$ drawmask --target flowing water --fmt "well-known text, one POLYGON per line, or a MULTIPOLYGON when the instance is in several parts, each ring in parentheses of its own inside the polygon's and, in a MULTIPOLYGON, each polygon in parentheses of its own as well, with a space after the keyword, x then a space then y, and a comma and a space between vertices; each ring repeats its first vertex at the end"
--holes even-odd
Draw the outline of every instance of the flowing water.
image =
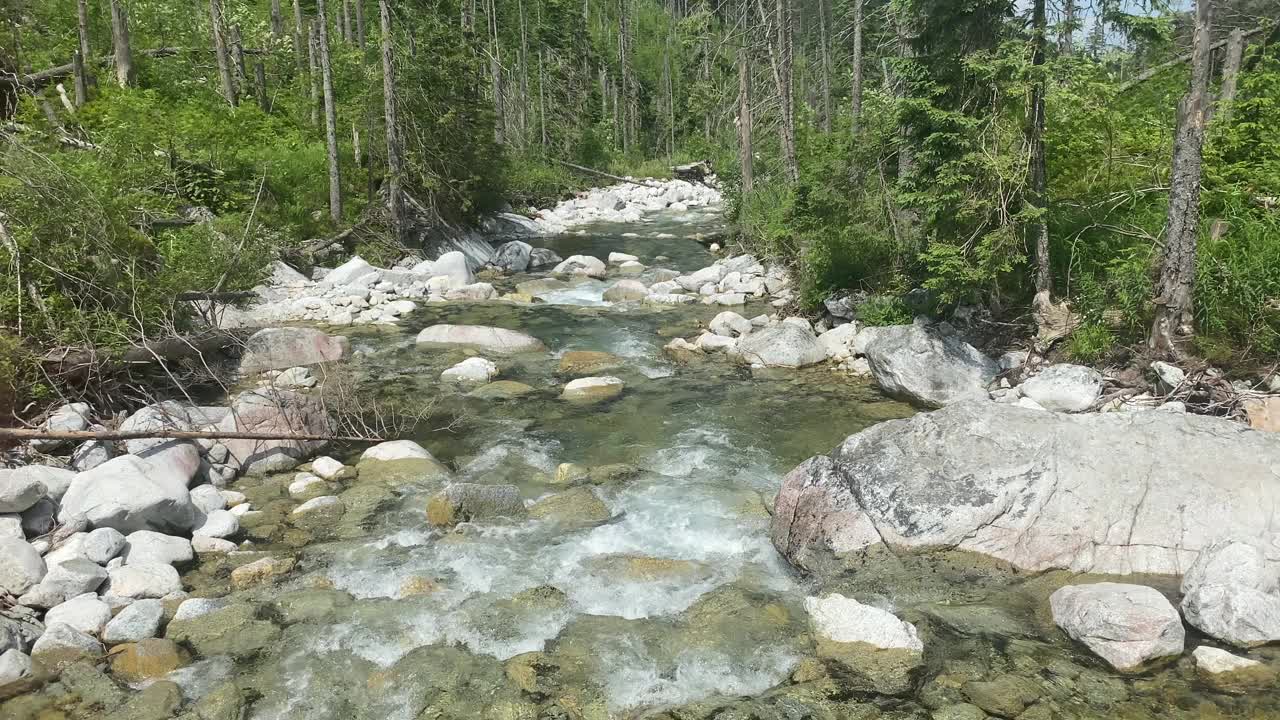
MULTIPOLYGON (((249 552, 203 562, 183 579, 196 595, 221 596, 252 609, 238 620, 208 619, 193 664, 171 676, 200 708, 230 683, 245 697, 252 720, 474 718, 952 718, 988 717, 971 703, 980 696, 993 716, 1024 718, 1279 718, 1280 704, 1273 691, 1238 696, 1213 692, 1197 679, 1188 657, 1141 677, 1121 677, 1063 637, 1047 617, 1045 597, 1070 577, 1059 572, 1028 579, 970 556, 880 557, 828 588, 889 608, 919 627, 928 650, 914 689, 901 697, 879 696, 831 666, 817 662, 802 599, 820 589, 791 572, 768 541, 769 507, 785 473, 808 456, 827 452, 848 435, 883 420, 909 416, 911 408, 881 396, 872 386, 825 370, 754 372, 721 359, 682 367, 664 358, 661 348, 672 336, 692 334, 722 308, 614 306, 601 301, 606 282, 586 281, 540 293, 541 304, 451 303, 424 306, 399 327, 354 332, 355 357, 344 368, 362 398, 431 409, 414 438, 452 468, 454 481, 516 484, 527 503, 567 489, 555 478, 561 462, 593 468, 591 492, 608 507, 603 516, 585 500, 550 518, 467 523, 446 532, 427 526, 423 508, 445 480, 363 471, 341 489, 348 509, 341 521, 323 527, 291 527, 286 476, 239 482, 264 519, 246 527, 258 550, 298 557, 298 567, 280 582, 232 592, 229 570, 260 556, 249 552), (550 352, 495 360, 504 379, 526 383, 535 391, 518 399, 481 399, 440 384, 439 374, 467 353, 414 346, 419 329, 442 322, 493 325, 521 330, 541 338, 550 352), (604 404, 578 407, 559 400, 559 359, 570 350, 598 350, 620 357, 624 396, 604 404)), ((562 255, 636 253, 650 268, 699 269, 714 260, 692 236, 716 231, 714 214, 693 213, 637 226, 602 227, 544 241, 562 255)), ((1151 578, 1164 591, 1177 587, 1169 578, 1151 578)), ((335 453, 354 463, 361 447, 335 453)), ((747 316, 771 310, 749 306, 747 316)))

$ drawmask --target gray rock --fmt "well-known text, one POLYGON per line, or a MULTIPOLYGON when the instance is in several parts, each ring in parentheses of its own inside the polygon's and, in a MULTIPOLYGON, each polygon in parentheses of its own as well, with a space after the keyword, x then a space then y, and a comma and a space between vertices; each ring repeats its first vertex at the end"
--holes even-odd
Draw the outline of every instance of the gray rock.
POLYGON ((513 485, 488 485, 469 483, 454 483, 432 497, 427 505, 427 520, 433 525, 445 527, 460 523, 504 517, 522 517, 526 511, 518 488, 513 485))
POLYGON ((50 609, 46 615, 44 620, 47 625, 62 623, 70 626, 81 632, 94 636, 98 636, 111 618, 111 608, 92 593, 86 593, 70 599, 50 609))
POLYGON ((720 336, 734 338, 749 334, 753 329, 752 322, 734 311, 725 311, 716 315, 708 325, 708 329, 713 333, 720 336))
POLYGON ((734 354, 744 362, 771 367, 799 368, 822 362, 828 358, 824 347, 812 333, 794 325, 785 323, 753 332, 740 339, 735 347, 734 354))
POLYGON ((33 610, 26 618, 17 613, 11 613, 12 616, 0 614, 0 652, 4 652, 10 649, 15 649, 28 653, 36 640, 44 633, 44 625, 36 620, 33 610))
POLYGON ((20 598, 20 603, 31 607, 51 608, 83 594, 96 591, 107 578, 107 571, 100 566, 82 557, 67 560, 51 567, 41 581, 20 598))
POLYGON ((552 250, 545 248, 533 248, 530 254, 529 269, 533 269, 556 265, 562 261, 562 258, 552 250))
POLYGON ((62 523, 74 516, 83 516, 93 527, 111 527, 123 533, 146 529, 174 532, 188 532, 197 517, 186 487, 186 481, 159 465, 132 455, 124 455, 91 470, 78 474, 63 499, 59 519, 62 523))
POLYGON ((29 508, 21 513, 22 528, 26 536, 30 538, 36 538, 50 533, 56 525, 56 516, 59 510, 58 504, 49 498, 43 497, 29 508))
POLYGON ((1186 373, 1180 368, 1164 361, 1154 361, 1151 366, 1152 371, 1156 374, 1159 386, 1164 392, 1170 392, 1179 387, 1186 380, 1186 373))
POLYGON ((1280 487, 1272 479, 1280 464, 1280 436, 1253 431, 1224 419, 1171 413, 1116 413, 1071 415, 1028 410, 980 400, 877 425, 852 436, 828 456, 813 457, 787 475, 777 499, 772 522, 773 543, 793 564, 823 574, 857 562, 857 550, 883 543, 902 549, 954 548, 985 554, 1034 571, 1063 567, 1077 572, 1178 574, 1190 566, 1202 549, 1223 538, 1248 538, 1266 546, 1280 546, 1280 533, 1272 522, 1270 509, 1280 502, 1280 487))
POLYGON ((1280 641, 1280 598, 1276 565, 1267 561, 1259 549, 1244 542, 1223 541, 1212 545, 1204 550, 1183 577, 1181 609, 1188 623, 1213 637, 1239 647, 1248 648, 1280 641))
POLYGON ((1156 590, 1145 586, 1104 582, 1085 585, 1068 585, 1054 592, 1049 600, 1054 622, 1074 639, 1082 643, 1122 673, 1143 670, 1154 660, 1181 655, 1184 647, 1185 634, 1179 613, 1168 600, 1156 590))
POLYGON ((288 327, 284 328, 269 328, 258 331, 248 339, 240 365, 240 373, 252 374, 274 369, 285 369, 341 360, 350 355, 350 344, 346 337, 330 335, 314 328, 288 327))
POLYGON ((47 487, 34 473, 11 470, 0 470, 0 513, 20 513, 30 508, 47 495, 47 487))
POLYGON ((57 672, 70 665, 85 660, 96 661, 104 655, 104 648, 96 639, 65 624, 51 624, 32 647, 31 658, 49 670, 57 672))
POLYGON ((617 303, 642 301, 648 294, 649 290, 643 283, 632 279, 622 279, 604 291, 602 299, 608 302, 617 303))
POLYGON ((0 538, 9 538, 19 540, 25 540, 26 536, 22 526, 22 517, 18 514, 4 514, 0 516, 0 538))
POLYGON ((16 596, 21 595, 42 580, 46 574, 46 565, 38 552, 25 540, 13 538, 0 538, 0 589, 16 596))
POLYGON ((1078 365, 1056 364, 1048 367, 1018 386, 1023 396, 1034 401, 1047 410, 1061 412, 1081 412, 1090 408, 1099 399, 1103 387, 1101 374, 1094 369, 1078 365))
POLYGON ((489 382, 498 375, 499 371, 497 365, 487 359, 479 357, 472 357, 466 359, 442 372, 441 380, 446 383, 471 387, 477 387, 489 382))
MULTIPOLYGON (((122 432, 137 432, 161 430, 190 431, 213 426, 226 415, 227 408, 195 406, 177 401, 165 401, 141 408, 123 421, 118 429, 122 432)), ((164 448, 187 443, 155 438, 125 440, 124 447, 125 451, 131 454, 140 455, 154 448, 164 448)))
POLYGON ((877 328, 864 350, 876 381, 887 394, 927 407, 940 407, 964 400, 986 397, 988 389, 998 372, 998 364, 971 346, 954 336, 946 336, 918 324, 877 328))
POLYGON ((523 272, 528 269, 533 248, 529 244, 522 241, 511 241, 498 246, 491 261, 493 265, 509 272, 523 272))
POLYGON ((499 354, 508 354, 545 351, 546 347, 540 340, 521 332, 500 328, 480 326, 443 324, 429 327, 420 332, 416 341, 418 345, 453 347, 467 347, 499 354))
POLYGON ((0 687, 32 675, 32 662, 29 656, 16 649, 9 649, 0 654, 0 687))
POLYGON ((88 440, 77 446, 72 455, 71 465, 78 471, 90 470, 106 462, 116 456, 115 444, 109 441, 95 440, 88 440))
MULTIPOLYGON (((79 402, 63 405, 56 409, 41 426, 42 430, 60 432, 78 432, 89 428, 92 409, 88 403, 79 402)), ((42 452, 50 452, 69 444, 67 440, 43 439, 30 441, 31 447, 42 452)))
POLYGON ((558 275, 579 275, 596 278, 604 278, 607 273, 607 268, 604 262, 594 256, 580 255, 573 255, 556 265, 552 272, 558 275))
POLYGON ((325 274, 323 280, 325 284, 336 287, 346 285, 377 272, 376 268, 357 255, 350 258, 347 262, 325 274))
POLYGON ((173 536, 151 531, 138 531, 127 535, 123 555, 125 565, 155 563, 177 565, 192 562, 194 556, 190 541, 184 537, 173 536))
POLYGON ((160 599, 139 599, 126 607, 107 623, 101 635, 103 641, 108 644, 115 644, 138 641, 147 638, 156 637, 164 617, 164 605, 160 599))
POLYGON ((124 548, 126 540, 123 534, 112 528, 100 528, 85 534, 81 547, 81 552, 85 558, 97 564, 104 565, 112 559, 119 555, 124 548))
POLYGON ((45 496, 59 502, 65 494, 76 474, 73 470, 43 465, 29 465, 9 470, 0 470, 0 486, 5 483, 7 478, 23 478, 27 481, 35 481, 43 484, 46 490, 45 496))
POLYGON ((117 597, 134 599, 151 598, 162 598, 167 595, 182 591, 182 585, 177 570, 171 565, 158 563, 131 564, 109 570, 109 593, 117 597))
POLYGON ((450 286, 456 289, 474 283, 474 278, 465 255, 458 251, 451 251, 441 255, 432 265, 432 276, 445 276, 449 278, 450 286))
POLYGON ((226 506, 226 500, 219 489, 211 485, 202 485, 191 489, 189 493, 193 504, 199 512, 207 514, 217 510, 224 510, 226 506))
POLYGON ((205 522, 199 527, 194 530, 194 535, 199 537, 223 539, 231 537, 237 534, 240 528, 238 517, 226 510, 215 510, 206 514, 205 522))
MULTIPOLYGON (((319 436, 332 434, 334 425, 323 405, 317 400, 292 391, 271 389, 248 392, 238 395, 232 403, 232 413, 218 424, 217 429, 230 432, 297 434, 319 436)), ((238 466, 245 475, 256 475, 287 470, 297 466, 301 460, 322 450, 328 442, 317 440, 268 440, 228 439, 223 441, 229 453, 228 463, 238 466)))

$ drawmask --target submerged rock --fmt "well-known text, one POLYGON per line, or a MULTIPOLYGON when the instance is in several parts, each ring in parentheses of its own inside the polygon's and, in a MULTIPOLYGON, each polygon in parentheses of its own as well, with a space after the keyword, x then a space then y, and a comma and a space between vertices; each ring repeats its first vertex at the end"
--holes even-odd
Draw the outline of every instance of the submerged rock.
POLYGON ((463 522, 493 519, 501 517, 522 517, 525 513, 525 507, 520 497, 519 489, 513 485, 486 485, 471 483, 454 483, 432 497, 427 503, 427 521, 433 525, 440 527, 448 527, 463 522))
POLYGON ((486 384, 499 374, 498 367, 491 361, 478 357, 471 357, 444 371, 441 375, 441 380, 447 383, 472 387, 486 384))
POLYGON ((528 510, 528 516, 534 519, 570 524, 593 524, 609 519, 611 512, 609 508, 589 487, 579 486, 563 492, 551 495, 536 502, 528 510))
POLYGON ((1201 549, 1222 538, 1257 538, 1260 543, 1280 542, 1268 511, 1280 500, 1272 469, 1280 465, 1280 439, 1219 418, 1165 413, 1065 415, 981 401, 962 403, 906 420, 887 421, 849 437, 831 455, 812 458, 789 473, 777 498, 772 524, 773 544, 796 566, 825 574, 859 561, 856 551, 879 544, 904 549, 957 549, 981 553, 1029 570, 1064 568, 1079 572, 1177 574, 1191 565, 1201 549))
POLYGON ((1121 672, 1135 672, 1144 669, 1153 661, 1180 655, 1184 647, 1185 633, 1178 612, 1162 594, 1147 586, 1104 582, 1084 585, 1068 585, 1054 592, 1049 601, 1055 623, 1074 639, 1080 642, 1121 672))
POLYGON ((1278 676, 1277 671, 1258 661, 1238 656, 1224 650, 1207 646, 1199 646, 1192 652, 1198 677, 1217 691, 1236 694, 1274 686, 1278 676))
POLYGON ((997 363, 957 337, 942 335, 918 324, 877 328, 864 349, 875 380, 887 394, 927 407, 940 407, 964 400, 986 398, 988 386, 992 383, 998 371, 997 363))
POLYGON ((111 669, 113 675, 128 683, 135 683, 162 677, 175 670, 186 665, 190 660, 186 652, 171 639, 147 638, 134 643, 127 643, 112 649, 111 669))
POLYGON ((558 369, 558 374, 573 377, 587 375, 593 375, 603 372, 623 367, 623 361, 616 356, 605 352, 576 350, 567 352, 562 356, 558 369))
POLYGON ((606 289, 603 294, 603 301, 615 303, 642 301, 648 294, 649 290, 643 283, 632 279, 623 279, 606 289))
POLYGON ((574 380, 565 385, 560 398, 568 401, 581 404, 591 404, 613 399, 621 395, 625 384, 621 379, 610 376, 602 377, 587 377, 574 380))
POLYGON ((545 351, 546 347, 540 340, 521 332, 501 328, 481 326, 441 324, 425 328, 417 337, 417 345, 470 347, 483 351, 504 354, 545 351))
POLYGON ((490 400, 506 400, 518 398, 536 392, 534 388, 526 384, 514 381, 495 381, 482 386, 468 393, 468 397, 490 400))
POLYGON ((246 340, 245 350, 240 365, 240 372, 244 374, 258 373, 269 370, 284 369, 340 360, 350 355, 350 344, 346 337, 330 335, 314 328, 288 327, 262 329, 246 340))
POLYGON ((912 688, 912 674, 922 664, 924 647, 914 626, 899 619, 890 612, 860 603, 853 599, 835 593, 821 597, 807 597, 804 608, 809 612, 817 641, 817 652, 820 657, 836 661, 847 668, 853 675, 852 684, 855 689, 889 695, 901 695, 912 688))

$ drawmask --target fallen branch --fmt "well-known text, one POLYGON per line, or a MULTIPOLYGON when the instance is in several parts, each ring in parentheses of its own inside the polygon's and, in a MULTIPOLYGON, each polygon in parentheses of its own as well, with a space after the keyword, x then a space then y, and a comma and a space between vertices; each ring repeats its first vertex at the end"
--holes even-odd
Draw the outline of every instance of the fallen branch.
POLYGON ((662 186, 656 184, 627 178, 582 166, 562 160, 551 158, 552 161, 578 171, 596 175, 624 183, 628 183, 651 188, 657 188, 662 186))
POLYGON ((234 291, 212 292, 188 291, 179 294, 176 298, 177 301, 205 301, 228 302, 256 297, 257 293, 253 291, 234 291))
POLYGON ((124 432, 108 430, 64 431, 51 431, 23 428, 0 428, 0 441, 62 440, 83 441, 89 440, 116 441, 147 439, 198 440, 204 439, 215 440, 308 441, 351 442, 383 442, 382 438, 374 436, 346 436, 322 434, 262 433, 225 431, 206 431, 150 430, 124 432))
POLYGON ((302 247, 294 251, 287 253, 291 256, 298 257, 302 257, 309 256, 334 245, 343 242, 352 237, 359 226, 353 226, 329 238, 323 238, 302 247))
MULTIPOLYGON (((1118 86, 1117 93, 1122 93, 1152 78, 1166 70, 1189 61, 1193 54, 1189 52, 1149 68, 1128 81, 1118 86)), ((1267 30, 1267 26, 1260 26, 1252 30, 1243 33, 1241 37, 1246 39, 1250 37, 1261 33, 1267 30)), ((1230 38, 1225 38, 1212 44, 1209 48, 1210 52, 1225 46, 1230 38)))
MULTIPOLYGON (((74 71, 74 63, 69 63, 24 75, 9 74, 0 75, 0 86, 19 87, 36 90, 73 75, 74 71)), ((140 54, 155 58, 171 57, 186 52, 212 53, 214 49, 206 48, 163 47, 140 51, 140 54)), ((114 61, 114 54, 95 58, 94 63, 99 66, 106 66, 114 61)), ((244 54, 261 55, 269 54, 269 50, 248 48, 244 50, 244 54)))

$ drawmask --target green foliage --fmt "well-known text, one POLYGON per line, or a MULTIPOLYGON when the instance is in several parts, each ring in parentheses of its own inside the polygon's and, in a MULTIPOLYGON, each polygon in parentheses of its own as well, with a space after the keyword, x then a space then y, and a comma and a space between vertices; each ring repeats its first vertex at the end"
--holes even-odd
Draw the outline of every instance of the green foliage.
POLYGON ((1110 351, 1114 345, 1115 339, 1111 331, 1106 327, 1100 324, 1088 323, 1077 328, 1067 340, 1067 355, 1073 361, 1080 363, 1090 363, 1098 361, 1110 351))
POLYGON ((902 299, 896 297, 880 296, 874 296, 858 307, 858 321, 867 326, 885 326, 910 324, 913 320, 912 313, 902 299))

